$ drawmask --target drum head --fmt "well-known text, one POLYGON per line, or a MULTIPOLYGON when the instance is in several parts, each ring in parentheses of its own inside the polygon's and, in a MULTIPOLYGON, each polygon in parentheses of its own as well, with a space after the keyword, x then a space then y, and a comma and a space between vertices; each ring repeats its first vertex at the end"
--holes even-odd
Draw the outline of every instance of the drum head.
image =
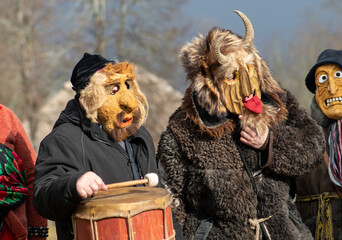
POLYGON ((170 194, 165 189, 150 187, 122 187, 120 188, 115 188, 104 191, 100 191, 96 196, 82 201, 77 207, 74 214, 74 217, 82 219, 89 219, 98 220, 106 218, 119 217, 127 218, 148 210, 161 209, 166 209, 171 203, 172 199, 170 194))

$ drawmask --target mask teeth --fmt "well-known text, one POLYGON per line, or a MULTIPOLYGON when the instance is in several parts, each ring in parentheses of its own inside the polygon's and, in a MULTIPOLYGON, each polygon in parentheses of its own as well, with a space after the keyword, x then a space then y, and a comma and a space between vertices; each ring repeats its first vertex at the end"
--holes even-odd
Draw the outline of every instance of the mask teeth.
POLYGON ((335 98, 326 99, 325 101, 325 105, 328 106, 333 102, 336 101, 334 102, 338 102, 342 103, 342 97, 337 97, 335 98))

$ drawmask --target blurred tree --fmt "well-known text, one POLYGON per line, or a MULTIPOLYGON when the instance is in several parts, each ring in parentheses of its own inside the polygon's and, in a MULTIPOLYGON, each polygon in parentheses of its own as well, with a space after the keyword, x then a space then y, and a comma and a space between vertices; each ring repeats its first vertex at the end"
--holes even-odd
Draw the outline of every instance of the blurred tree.
MULTIPOLYGON (((342 41, 342 30, 339 24, 342 16, 331 14, 329 19, 326 14, 322 14, 323 19, 312 11, 309 8, 305 16, 306 21, 293 31, 293 35, 287 43, 278 35, 276 33, 270 42, 265 43, 264 52, 267 60, 273 73, 274 78, 281 83, 282 86, 290 90, 298 99, 302 106, 308 110, 313 96, 313 94, 306 89, 305 82, 305 78, 310 69, 316 62, 319 54, 324 50, 330 48, 337 49, 341 49, 342 41)), ((322 13, 332 12, 329 7, 333 6, 326 3, 322 9, 322 13)), ((338 5, 342 8, 342 3, 338 5)), ((333 2, 335 0, 329 0, 333 2)))
POLYGON ((95 0, 80 0, 76 1, 66 0, 49 1, 41 0, 1 0, 0 5, 0 42, 0 67, 2 90, 0 96, 0 102, 14 110, 21 120, 28 122, 30 138, 34 146, 38 147, 35 137, 37 126, 38 111, 48 96, 59 88, 64 81, 68 80, 74 63, 79 59, 84 52, 98 53, 110 56, 120 61, 129 60, 167 79, 176 79, 182 72, 177 61, 178 48, 181 46, 180 42, 188 27, 187 21, 181 15, 181 6, 186 0, 165 1, 153 0, 123 0, 117 1, 95 0))
POLYGON ((54 13, 55 5, 51 1, 39 0, 33 0, 29 1, 21 0, 2 0, 0 3, 0 28, 1 34, 0 39, 1 43, 0 48, 0 70, 1 74, 0 81, 2 88, 0 99, 1 103, 11 108, 18 116, 22 121, 27 120, 29 127, 31 140, 34 146, 38 146, 35 140, 34 134, 37 129, 37 121, 39 108, 49 94, 61 81, 60 75, 63 71, 62 59, 68 50, 66 43, 60 44, 56 41, 57 32, 52 28, 56 16, 54 13))
POLYGON ((106 1, 104 0, 92 0, 93 6, 92 8, 93 12, 94 26, 96 39, 95 44, 95 49, 94 51, 102 55, 106 54, 105 53, 106 43, 105 35, 106 25, 106 1))
POLYGON ((340 14, 340 10, 342 9, 342 2, 339 0, 326 0, 323 4, 324 7, 331 10, 336 12, 336 13, 340 14))
MULTIPOLYGON (((122 0, 118 1, 94 0, 79 0, 83 5, 83 16, 88 16, 88 19, 83 19, 90 24, 86 28, 95 44, 93 50, 96 52, 104 55, 115 56, 118 61, 130 60, 159 76, 169 80, 177 88, 177 79, 181 78, 183 83, 184 76, 181 68, 178 62, 178 55, 179 49, 190 26, 190 22, 181 14, 181 8, 188 0, 159 1, 161 0, 122 0)), ((79 18, 76 14, 74 18, 79 18)))

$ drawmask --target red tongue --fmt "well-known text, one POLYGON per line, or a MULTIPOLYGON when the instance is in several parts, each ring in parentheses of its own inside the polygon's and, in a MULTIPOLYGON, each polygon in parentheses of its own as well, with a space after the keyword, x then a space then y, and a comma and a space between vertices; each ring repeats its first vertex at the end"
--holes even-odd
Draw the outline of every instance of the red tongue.
POLYGON ((255 113, 260 114, 262 111, 262 103, 259 98, 255 95, 256 96, 251 95, 250 96, 244 99, 243 102, 244 106, 251 111, 255 113))

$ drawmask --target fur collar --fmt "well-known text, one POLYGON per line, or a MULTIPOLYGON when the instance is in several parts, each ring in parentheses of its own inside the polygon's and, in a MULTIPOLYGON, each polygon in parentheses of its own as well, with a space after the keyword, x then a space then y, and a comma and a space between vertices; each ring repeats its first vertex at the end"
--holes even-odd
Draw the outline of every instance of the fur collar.
MULTIPOLYGON (((186 115, 195 125, 199 127, 199 132, 206 133, 215 138, 220 138, 224 132, 233 132, 236 127, 240 125, 242 126, 247 125, 252 126, 256 129, 258 133, 264 130, 265 125, 271 128, 279 124, 283 120, 287 118, 287 110, 284 104, 280 99, 278 95, 271 96, 265 93, 262 94, 263 110, 261 114, 255 114, 244 108, 242 115, 245 116, 244 121, 239 121, 238 116, 229 113, 225 116, 211 116, 200 106, 196 100, 196 94, 189 88, 188 88, 183 98, 182 104, 182 108, 186 115)), ((286 92, 282 93, 286 95, 286 92)))

